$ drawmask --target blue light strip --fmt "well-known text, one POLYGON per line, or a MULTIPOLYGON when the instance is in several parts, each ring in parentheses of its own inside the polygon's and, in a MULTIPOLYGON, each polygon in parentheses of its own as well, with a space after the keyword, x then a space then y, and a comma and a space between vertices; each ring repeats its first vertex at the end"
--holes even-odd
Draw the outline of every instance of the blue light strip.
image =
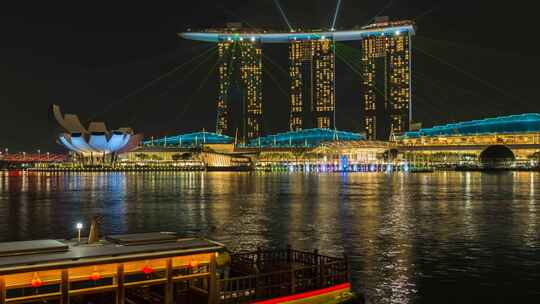
POLYGON ((402 138, 410 138, 429 137, 440 136, 463 135, 488 134, 499 133, 517 133, 540 132, 540 114, 533 113, 527 114, 506 116, 481 120, 476 120, 458 123, 454 123, 418 130, 420 131, 406 132, 402 138))
POLYGON ((297 146, 306 146, 311 147, 316 146, 323 142, 334 141, 352 141, 365 140, 365 138, 362 134, 340 131, 336 131, 328 129, 308 129, 299 131, 282 133, 258 138, 250 141, 247 146, 256 147, 274 147, 297 146))
POLYGON ((197 132, 193 133, 173 136, 169 136, 153 140, 148 140, 143 142, 144 145, 167 145, 176 146, 180 145, 185 146, 200 145, 205 143, 208 144, 228 144, 233 143, 234 139, 228 136, 207 132, 197 132))

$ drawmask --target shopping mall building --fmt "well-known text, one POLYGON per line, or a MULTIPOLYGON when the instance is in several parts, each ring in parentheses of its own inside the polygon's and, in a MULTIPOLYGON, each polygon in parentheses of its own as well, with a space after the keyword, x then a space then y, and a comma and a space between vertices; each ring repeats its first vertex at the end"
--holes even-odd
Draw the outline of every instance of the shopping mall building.
POLYGON ((127 167, 141 167, 153 169, 204 170, 248 170, 257 169, 269 171, 277 170, 326 171, 356 171, 407 170, 414 167, 447 168, 492 166, 510 168, 523 168, 538 167, 540 158, 540 114, 523 114, 448 124, 408 132, 392 137, 390 141, 368 141, 364 134, 326 129, 309 129, 282 133, 256 138, 239 145, 233 137, 209 132, 199 132, 142 140, 142 135, 136 135, 128 127, 109 132, 103 123, 92 123, 86 128, 82 126, 76 116, 69 114, 63 115, 55 107, 55 116, 64 130, 58 137, 58 141, 72 152, 74 161, 87 164, 91 162, 118 168, 127 167))

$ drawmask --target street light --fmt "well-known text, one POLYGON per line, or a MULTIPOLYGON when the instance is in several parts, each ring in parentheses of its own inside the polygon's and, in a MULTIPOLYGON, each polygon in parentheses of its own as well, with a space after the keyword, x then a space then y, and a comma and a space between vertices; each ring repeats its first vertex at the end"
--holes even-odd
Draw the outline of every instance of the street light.
POLYGON ((80 222, 79 221, 76 225, 76 229, 78 230, 78 242, 80 245, 81 241, 81 231, 83 227, 83 224, 80 222))

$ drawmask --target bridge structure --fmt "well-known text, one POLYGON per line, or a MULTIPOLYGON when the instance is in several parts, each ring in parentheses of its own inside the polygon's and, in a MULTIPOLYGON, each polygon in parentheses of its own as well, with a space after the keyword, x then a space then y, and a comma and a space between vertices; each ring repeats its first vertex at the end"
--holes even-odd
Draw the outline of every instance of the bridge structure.
POLYGON ((53 154, 49 153, 35 154, 17 153, 15 154, 4 154, 0 155, 0 162, 9 163, 45 163, 60 162, 64 162, 68 160, 68 154, 53 154))

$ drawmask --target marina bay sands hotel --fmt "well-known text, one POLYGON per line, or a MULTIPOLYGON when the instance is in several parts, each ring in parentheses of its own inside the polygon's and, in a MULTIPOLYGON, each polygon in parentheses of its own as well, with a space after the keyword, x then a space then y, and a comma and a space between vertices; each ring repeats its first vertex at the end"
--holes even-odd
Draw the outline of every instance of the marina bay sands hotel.
POLYGON ((219 57, 218 62, 219 84, 218 89, 216 133, 238 138, 242 143, 263 136, 263 83, 262 45, 268 43, 289 43, 290 108, 289 129, 293 131, 317 128, 328 129, 336 129, 336 93, 335 89, 336 43, 350 41, 360 41, 361 83, 357 86, 362 93, 363 98, 358 105, 363 107, 363 117, 358 117, 365 127, 366 138, 374 140, 388 140, 390 136, 409 131, 411 123, 411 38, 415 33, 415 24, 411 21, 390 21, 386 18, 377 18, 373 24, 354 30, 340 31, 307 31, 275 32, 242 28, 241 24, 230 24, 224 29, 209 29, 197 32, 191 31, 179 34, 186 39, 208 42, 217 44, 219 57))

